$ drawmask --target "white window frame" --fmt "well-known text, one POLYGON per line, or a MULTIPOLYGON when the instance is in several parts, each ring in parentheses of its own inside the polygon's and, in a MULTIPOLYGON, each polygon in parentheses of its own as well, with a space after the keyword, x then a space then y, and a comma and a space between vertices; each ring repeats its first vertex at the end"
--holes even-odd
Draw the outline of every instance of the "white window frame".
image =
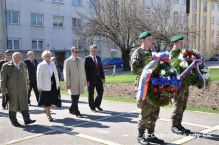
POLYGON ((52 0, 53 4, 54 3, 64 4, 64 0, 52 0))
POLYGON ((7 47, 8 49, 13 50, 20 50, 21 42, 22 41, 18 38, 9 38, 7 41, 7 47), (18 44, 18 48, 15 48, 15 41, 16 41, 20 42, 18 44), (8 46, 9 42, 8 41, 11 41, 12 45, 12 48, 9 48, 8 46))
POLYGON ((174 4, 179 4, 180 2, 180 0, 174 0, 174 4))
POLYGON ((197 9, 197 0, 192 0, 192 10, 196 11, 197 9))
POLYGON ((11 10, 7 10, 6 13, 6 19, 8 24, 20 24, 20 12, 18 11, 11 10), (18 19, 17 17, 18 21, 19 22, 13 22, 13 12, 17 13, 18 15, 18 19), (8 19, 8 15, 10 12, 10 20, 8 19))
POLYGON ((64 16, 53 15, 53 27, 58 28, 63 28, 64 26, 64 16), (61 19, 62 23, 62 26, 59 26, 59 22, 61 19), (57 25, 54 25, 55 24, 57 25))
POLYGON ((75 6, 82 6, 82 0, 78 0, 79 2, 79 4, 74 2, 76 1, 74 0, 72 0, 72 5, 75 6))
POLYGON ((31 13, 31 26, 44 26, 44 15, 43 14, 31 13), (42 25, 38 24, 38 17, 41 16, 42 18, 42 24, 40 24, 42 25), (36 20, 36 24, 33 24, 32 21, 32 17, 34 16, 36 20))
POLYGON ((32 50, 42 50, 44 49, 44 40, 42 39, 34 39, 30 42, 32 42, 31 44, 32 46, 32 50), (36 41, 36 49, 33 47, 33 41, 36 41), (43 46, 42 44, 42 48, 39 48, 39 42, 42 42, 43 46))

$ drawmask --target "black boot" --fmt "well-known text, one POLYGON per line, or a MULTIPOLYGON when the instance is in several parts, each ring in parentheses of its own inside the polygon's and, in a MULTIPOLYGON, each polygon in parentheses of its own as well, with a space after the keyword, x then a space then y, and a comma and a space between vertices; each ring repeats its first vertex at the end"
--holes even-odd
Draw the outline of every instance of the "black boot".
POLYGON ((144 136, 144 131, 140 130, 139 129, 139 133, 137 139, 138 143, 142 145, 148 145, 149 144, 147 140, 144 136))
POLYGON ((147 138, 147 141, 151 143, 162 144, 164 144, 164 140, 157 138, 154 133, 150 134, 149 134, 147 138))
POLYGON ((31 121, 30 116, 28 111, 23 111, 21 112, 24 120, 25 125, 31 124, 35 122, 36 122, 36 120, 32 120, 31 121))
POLYGON ((172 126, 171 129, 172 132, 178 134, 182 134, 180 135, 184 134, 184 130, 181 130, 183 129, 178 126, 172 126))
POLYGON ((22 126, 18 123, 16 116, 16 112, 10 111, 9 112, 9 118, 13 126, 18 127, 22 126))
POLYGON ((184 128, 181 124, 177 127, 180 128, 184 133, 189 134, 192 132, 190 130, 185 128, 184 128))

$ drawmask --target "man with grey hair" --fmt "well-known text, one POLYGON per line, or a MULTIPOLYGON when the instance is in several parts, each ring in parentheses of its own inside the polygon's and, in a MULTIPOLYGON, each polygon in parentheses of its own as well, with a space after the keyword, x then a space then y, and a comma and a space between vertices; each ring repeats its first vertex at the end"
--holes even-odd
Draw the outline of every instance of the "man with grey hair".
POLYGON ((95 45, 91 45, 90 48, 90 55, 85 58, 85 70, 87 83, 88 91, 88 96, 89 106, 92 112, 96 112, 96 108, 100 111, 104 110, 100 107, 102 101, 103 91, 104 91, 103 86, 104 81, 105 83, 105 77, 101 61, 101 58, 98 56, 96 56, 97 52, 97 48, 95 45), (94 91, 95 87, 97 91, 97 95, 94 101, 94 91))
POLYGON ((29 77, 30 84, 29 82, 28 98, 28 104, 31 105, 31 103, 30 98, 32 89, 33 89, 36 97, 37 103, 39 100, 39 94, 37 86, 36 73, 38 63, 36 59, 34 59, 34 52, 32 51, 28 51, 27 56, 28 58, 24 60, 24 63, 27 65, 29 77))
POLYGON ((35 120, 31 120, 30 117, 28 107, 28 101, 27 97, 28 89, 28 83, 29 83, 27 66, 22 61, 22 57, 21 53, 15 51, 12 55, 12 61, 5 63, 2 68, 1 73, 1 82, 2 88, 1 88, 3 96, 8 96, 9 104, 9 117, 11 122, 13 126, 17 127, 21 126, 18 122, 16 116, 16 112, 21 112, 24 120, 25 125, 30 124, 35 122, 35 120))

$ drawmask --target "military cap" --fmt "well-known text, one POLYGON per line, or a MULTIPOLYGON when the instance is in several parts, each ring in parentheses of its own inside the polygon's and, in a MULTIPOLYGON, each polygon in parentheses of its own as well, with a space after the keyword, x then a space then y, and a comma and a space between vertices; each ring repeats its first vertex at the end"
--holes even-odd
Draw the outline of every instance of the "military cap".
POLYGON ((12 52, 8 49, 6 50, 5 51, 5 55, 6 53, 10 53, 12 52))
POLYGON ((176 35, 171 38, 171 42, 174 43, 178 42, 179 40, 183 40, 184 38, 184 36, 180 34, 178 35, 176 35))
POLYGON ((147 31, 142 32, 139 36, 139 39, 143 39, 149 36, 151 36, 151 32, 147 31))

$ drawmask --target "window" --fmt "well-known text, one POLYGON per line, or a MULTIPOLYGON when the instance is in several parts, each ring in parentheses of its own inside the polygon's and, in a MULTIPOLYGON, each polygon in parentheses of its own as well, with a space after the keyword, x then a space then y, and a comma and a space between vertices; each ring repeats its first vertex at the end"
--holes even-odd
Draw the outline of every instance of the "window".
POLYGON ((195 25, 196 25, 197 19, 197 14, 193 14, 192 17, 192 24, 195 25))
POLYGON ((58 3, 64 3, 64 0, 54 0, 51 2, 58 3))
POLYGON ((197 0, 192 0, 192 6, 193 10, 197 10, 197 0))
POLYGON ((207 24, 207 16, 203 16, 203 26, 206 26, 207 24))
POLYGON ((211 24, 214 24, 215 22, 215 17, 211 17, 211 24))
POLYGON ((75 6, 81 6, 81 0, 72 0, 72 4, 75 6))
POLYGON ((31 25, 34 26, 43 26, 43 14, 31 14, 31 25))
POLYGON ((214 30, 212 30, 211 35, 214 36, 214 30))
POLYGON ((117 12, 118 8, 118 1, 117 0, 113 0, 112 3, 112 7, 114 12, 117 12))
POLYGON ((76 18, 72 18, 72 27, 75 28, 81 28, 82 27, 81 20, 81 19, 76 18))
POLYGON ((217 11, 219 11, 219 3, 217 3, 217 11))
POLYGON ((32 40, 32 49, 35 50, 42 50, 43 48, 43 40, 32 40))
POLYGON ((182 0, 182 4, 186 5, 187 1, 188 0, 182 0))
POLYGON ((219 25, 219 17, 217 17, 217 25, 219 25))
POLYGON ((175 11, 174 10, 173 16, 173 20, 176 21, 179 15, 179 12, 175 11))
POLYGON ((207 12, 207 0, 205 0, 203 6, 203 11, 206 12, 207 12))
POLYGON ((19 24, 20 19, 20 15, 19 11, 14 11, 8 10, 6 13, 6 15, 7 23, 12 24, 19 24))
POLYGON ((10 49, 16 49, 14 50, 20 49, 20 40, 18 39, 8 39, 7 42, 7 48, 10 49))
POLYGON ((211 5, 211 10, 214 11, 215 10, 215 6, 213 2, 211 5))
POLYGON ((175 5, 176 4, 179 4, 179 0, 174 0, 175 5))
POLYGON ((53 27, 63 27, 64 21, 64 16, 53 16, 53 27))

